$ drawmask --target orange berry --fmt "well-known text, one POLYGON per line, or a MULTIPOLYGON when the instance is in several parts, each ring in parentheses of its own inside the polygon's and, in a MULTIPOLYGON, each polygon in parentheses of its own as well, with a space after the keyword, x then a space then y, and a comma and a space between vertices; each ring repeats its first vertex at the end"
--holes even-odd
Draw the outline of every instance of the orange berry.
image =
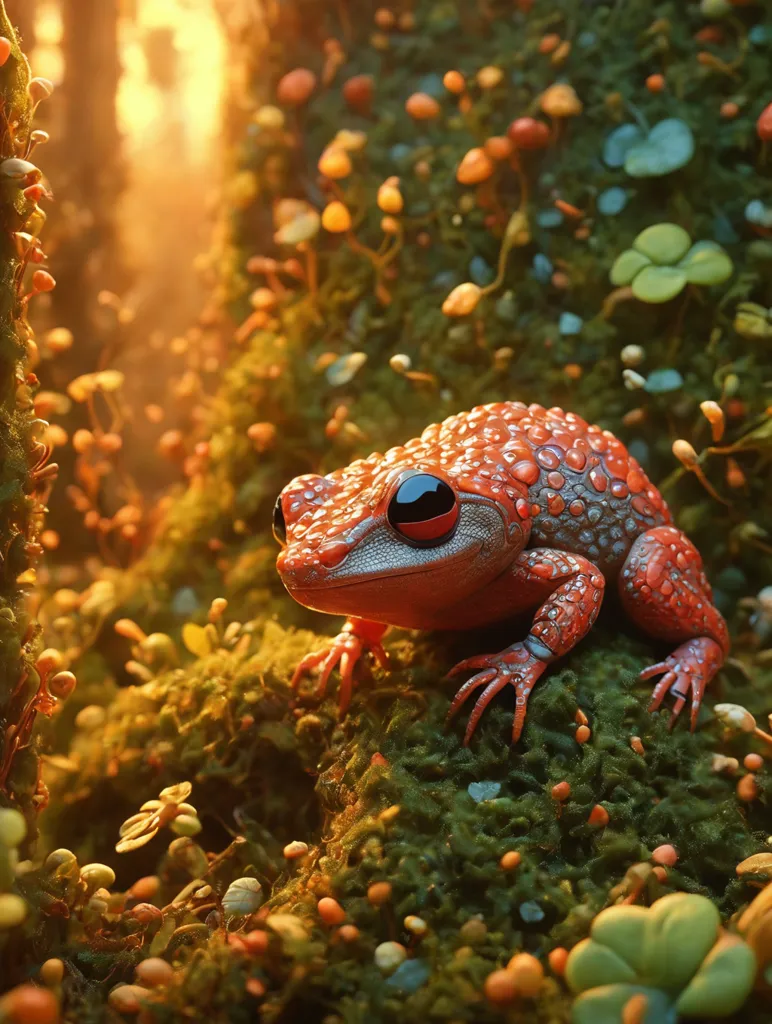
POLYGON ((316 75, 307 68, 297 68, 284 75, 278 83, 276 95, 279 103, 291 106, 300 106, 307 102, 316 87, 317 82, 316 75))
POLYGON ((32 286, 35 293, 48 292, 53 290, 56 286, 56 282, 53 276, 48 272, 44 270, 36 270, 32 277, 32 286))
POLYGON ((339 180, 348 176, 352 170, 352 162, 346 150, 339 146, 329 146, 322 154, 317 165, 319 172, 328 178, 335 180, 339 180))
POLYGON ((755 772, 761 769, 764 765, 764 759, 759 753, 750 753, 743 759, 743 764, 746 769, 752 772, 755 772))
POLYGON ((506 1005, 514 1001, 518 994, 513 973, 505 969, 499 969, 488 975, 484 983, 484 993, 489 1002, 498 1006, 506 1005))
POLYGON ((667 879, 667 869, 663 866, 659 865, 655 866, 652 873, 657 878, 660 883, 664 883, 667 879))
POLYGON ((351 216, 347 208, 342 202, 335 200, 327 205, 322 213, 322 225, 329 233, 342 233, 348 231, 351 227, 351 216))
POLYGON ((679 858, 676 849, 670 844, 662 844, 653 851, 651 858, 655 864, 667 867, 673 867, 677 862, 679 858))
POLYGON ((554 799, 561 802, 566 800, 570 796, 571 790, 570 784, 564 780, 554 785, 551 790, 551 794, 554 799))
POLYGON ((457 169, 456 178, 463 185, 479 184, 491 177, 495 168, 493 163, 485 150, 479 147, 474 147, 466 153, 457 169))
POLYGON ((737 784, 736 790, 738 798, 744 802, 752 802, 758 795, 758 788, 753 774, 749 773, 741 778, 737 784))
POLYGON ((322 897, 318 903, 318 911, 323 922, 328 925, 339 925, 345 922, 346 914, 342 906, 334 899, 330 897, 322 897))
POLYGON ((343 99, 352 110, 362 113, 369 113, 371 107, 374 91, 374 81, 371 75, 361 74, 347 79, 342 88, 343 99))
POLYGON ((539 52, 544 55, 552 53, 560 45, 561 39, 559 35, 555 33, 547 33, 541 39, 539 45, 539 52))
POLYGON ((59 1012, 57 1000, 53 993, 46 989, 40 988, 32 984, 23 984, 11 990, 3 999, 3 1009, 9 1021, 13 1024, 56 1024, 59 1020, 59 1012))
POLYGON ((588 726, 582 725, 577 728, 575 735, 576 742, 582 745, 587 742, 591 736, 591 731, 588 726))
POLYGON ((548 953, 548 961, 551 969, 557 976, 562 977, 565 971, 566 964, 568 957, 568 950, 562 947, 557 947, 548 953))
POLYGON ((644 755, 645 751, 643 744, 640 737, 636 736, 632 736, 630 739, 630 745, 632 750, 636 753, 642 756, 644 755))
POLYGON ((740 107, 736 102, 730 101, 726 101, 720 105, 720 116, 725 119, 734 119, 739 113, 740 107))
POLYGON ((167 985, 173 976, 173 970, 170 964, 161 958, 157 957, 150 957, 138 964, 135 969, 137 981, 150 988, 167 985))
POLYGON ((604 827, 609 823, 609 813, 602 805, 596 804, 593 808, 588 818, 588 823, 595 826, 604 827))
POLYGON ((376 10, 374 17, 375 24, 382 30, 387 30, 393 28, 396 23, 396 18, 393 12, 387 8, 380 8, 376 10))
POLYGON ((494 136, 487 139, 483 146, 486 153, 492 160, 499 161, 506 159, 512 154, 514 147, 512 141, 506 136, 494 136))
POLYGON ((419 92, 411 95, 406 102, 405 108, 408 114, 416 120, 430 120, 439 116, 441 109, 438 102, 432 97, 425 93, 419 92))
POLYGON ((251 955, 256 956, 265 953, 268 948, 269 942, 269 937, 267 932, 261 929, 255 929, 243 935, 243 941, 247 950, 251 955))
POLYGON ((338 930, 337 934, 340 939, 345 942, 349 942, 356 941, 360 935, 359 929, 355 926, 350 924, 346 924, 341 926, 338 930))
POLYGON ((521 854, 517 851, 507 851, 500 859, 499 864, 500 868, 505 871, 510 871, 516 869, 521 862, 521 854))
POLYGON ((374 906, 382 906, 390 901, 392 893, 392 884, 386 881, 374 883, 368 887, 367 894, 368 901, 374 906))
POLYGON ((663 91, 666 84, 664 75, 657 73, 648 76, 645 81, 646 87, 651 93, 658 93, 663 91))
POLYGON ((447 71, 443 78, 443 84, 447 90, 453 94, 458 95, 462 94, 466 90, 465 81, 463 75, 459 72, 455 70, 447 71))
POLYGON ((506 968, 513 974, 516 987, 519 994, 529 998, 538 994, 542 987, 544 976, 543 966, 537 958, 528 953, 521 953, 513 955, 506 968))

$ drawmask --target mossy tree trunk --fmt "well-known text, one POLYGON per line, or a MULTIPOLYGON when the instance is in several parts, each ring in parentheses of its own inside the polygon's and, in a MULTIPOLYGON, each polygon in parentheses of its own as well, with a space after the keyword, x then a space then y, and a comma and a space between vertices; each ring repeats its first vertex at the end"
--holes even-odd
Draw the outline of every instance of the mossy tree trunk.
POLYGON ((32 388, 36 382, 25 366, 33 341, 27 324, 22 282, 24 262, 20 255, 21 231, 34 236, 43 219, 33 200, 24 195, 24 189, 38 172, 28 173, 7 161, 26 155, 33 111, 27 88, 30 80, 29 67, 4 6, 0 1, 0 35, 11 41, 12 51, 0 72, 0 308, 0 803, 19 807, 32 825, 36 810, 45 802, 38 774, 38 761, 31 738, 31 727, 38 709, 38 679, 32 661, 37 636, 27 609, 27 592, 35 577, 30 562, 38 550, 37 538, 46 496, 46 476, 40 476, 47 454, 43 445, 36 440, 32 388))

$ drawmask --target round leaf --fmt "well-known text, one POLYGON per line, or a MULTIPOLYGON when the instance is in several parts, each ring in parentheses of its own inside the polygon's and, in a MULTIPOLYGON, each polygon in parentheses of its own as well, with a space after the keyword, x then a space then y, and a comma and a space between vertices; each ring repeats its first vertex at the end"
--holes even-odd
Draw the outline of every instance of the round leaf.
POLYGON ((618 186, 614 186, 603 191, 597 198, 597 208, 599 212, 607 216, 614 216, 621 212, 627 204, 628 198, 628 194, 626 190, 618 186))
POLYGON ((646 929, 644 973, 648 980, 658 988, 677 990, 687 985, 697 971, 715 943, 720 925, 720 916, 714 904, 705 897, 693 894, 675 893, 658 900, 650 909, 646 929))
POLYGON ((633 294, 639 299, 652 304, 663 303, 668 301, 680 293, 687 282, 686 274, 677 268, 662 266, 650 266, 644 268, 635 278, 632 285, 633 294))
POLYGON ((574 992, 579 992, 605 985, 633 982, 635 978, 635 973, 630 965, 609 948, 591 939, 581 940, 572 950, 567 961, 565 976, 567 983, 574 992))
POLYGON ((676 263, 685 256, 691 244, 691 239, 687 232, 678 225, 667 222, 663 222, 651 226, 645 229, 636 237, 633 243, 633 248, 647 257, 654 263, 661 265, 671 265, 676 263))
POLYGON ((612 131, 605 140, 603 151, 603 159, 607 166, 614 168, 622 167, 629 151, 632 147, 643 142, 644 138, 641 130, 636 124, 624 124, 612 131))
POLYGON ((693 245, 679 264, 679 268, 685 271, 689 283, 701 285, 716 285, 726 280, 732 275, 733 265, 729 256, 717 243, 710 241, 702 241, 693 245))
POLYGON ((651 262, 647 256, 633 249, 629 249, 622 253, 616 260, 611 268, 610 277, 611 283, 618 287, 629 285, 638 273, 651 262))
POLYGON ((635 906, 614 906, 603 911, 596 916, 592 924, 591 935, 594 940, 611 949, 635 970, 639 970, 642 964, 646 922, 650 913, 647 909, 635 906))
POLYGON ((661 394, 671 392, 677 390, 682 387, 684 382, 682 376, 676 369, 670 368, 660 368, 653 371, 648 377, 645 384, 645 390, 650 393, 657 394, 661 394))
POLYGON ((615 984, 594 989, 581 995, 574 1003, 572 1009, 572 1024, 620 1024, 623 1020, 624 1008, 634 996, 643 994, 646 999, 646 1009, 640 1024, 675 1024, 677 1019, 676 1010, 664 992, 642 986, 627 984, 615 984))
POLYGON ((740 1009, 752 989, 757 968, 757 962, 753 952, 741 939, 728 937, 716 945, 688 986, 682 993, 677 1002, 677 1008, 680 1014, 687 1017, 719 1017, 731 1015, 740 1009))
POLYGON ((692 158, 694 151, 694 140, 689 126, 678 118, 662 120, 651 131, 645 141, 632 147, 627 154, 624 165, 628 174, 633 177, 655 177, 665 175, 686 165, 692 158))

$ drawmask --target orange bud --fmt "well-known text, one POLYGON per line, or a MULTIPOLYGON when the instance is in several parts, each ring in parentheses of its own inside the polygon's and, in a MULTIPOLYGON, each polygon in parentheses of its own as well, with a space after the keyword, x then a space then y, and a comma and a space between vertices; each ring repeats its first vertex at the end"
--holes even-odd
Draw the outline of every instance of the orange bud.
POLYGON ((328 204, 322 212, 322 225, 329 233, 342 233, 350 230, 352 222, 350 213, 345 205, 341 202, 336 200, 328 204))
POLYGON ((711 425, 713 442, 718 442, 722 438, 725 427, 725 420, 723 411, 715 401, 703 401, 700 405, 701 411, 711 425))
POLYGON ((595 826, 604 827, 609 823, 609 815, 607 810, 600 804, 596 804, 593 808, 588 818, 588 823, 595 826))
POLYGON ((416 120, 430 120, 439 116, 441 109, 437 101, 426 93, 419 92, 411 95, 408 99, 405 106, 407 113, 416 120))
POLYGON ((443 84, 448 91, 456 95, 461 95, 465 90, 465 81, 463 75, 459 72, 455 70, 451 70, 446 73, 443 78, 443 84))
POLYGON ((472 312, 476 307, 482 294, 481 287, 471 282, 465 282, 452 290, 445 300, 442 306, 442 312, 447 316, 457 317, 464 316, 472 312))
POLYGON ((673 442, 672 448, 672 452, 684 466, 687 470, 693 470, 698 463, 698 457, 696 452, 690 443, 682 439, 679 439, 673 442))

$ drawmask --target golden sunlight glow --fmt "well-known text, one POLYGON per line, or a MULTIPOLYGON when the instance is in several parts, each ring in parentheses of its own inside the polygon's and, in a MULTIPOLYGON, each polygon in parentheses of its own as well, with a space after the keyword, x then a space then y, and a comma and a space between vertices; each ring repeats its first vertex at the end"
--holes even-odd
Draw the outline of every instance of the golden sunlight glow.
POLYGON ((51 0, 41 0, 36 10, 35 25, 35 46, 33 58, 33 67, 34 73, 50 80, 56 85, 61 84, 64 70, 61 46, 63 27, 59 5, 51 0))
POLYGON ((146 151, 171 129, 185 148, 188 163, 208 162, 208 151, 218 137, 222 85, 226 58, 225 46, 211 0, 137 0, 135 22, 124 21, 121 31, 121 58, 123 70, 118 96, 119 123, 128 153, 146 151))

